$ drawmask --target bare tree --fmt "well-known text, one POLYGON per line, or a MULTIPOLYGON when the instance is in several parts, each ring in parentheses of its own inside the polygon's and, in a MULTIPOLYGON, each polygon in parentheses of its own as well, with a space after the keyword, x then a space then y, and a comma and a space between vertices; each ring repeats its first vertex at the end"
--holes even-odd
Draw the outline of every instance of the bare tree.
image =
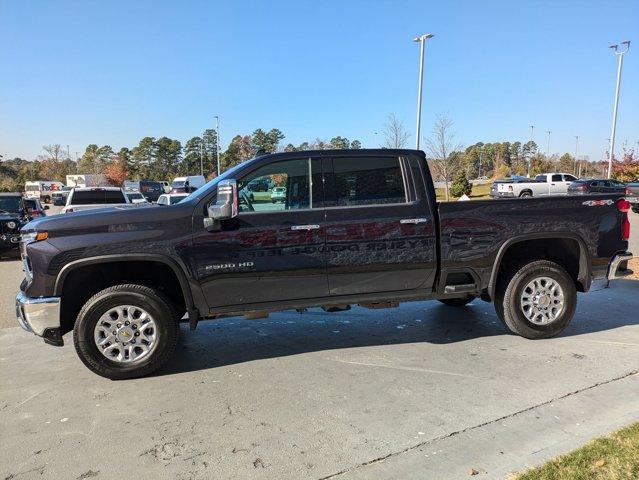
POLYGON ((432 136, 427 140, 427 150, 429 155, 432 159, 438 175, 445 183, 445 197, 447 202, 449 199, 449 183, 458 163, 459 155, 455 155, 455 151, 459 151, 462 146, 458 144, 454 145, 454 132, 452 131, 453 121, 446 115, 439 115, 436 121, 432 132, 432 136))
POLYGON ((67 158, 67 153, 60 144, 54 144, 50 145, 45 145, 42 147, 46 155, 41 155, 39 159, 42 160, 51 160, 56 163, 61 161, 67 158))
POLYGON ((410 135, 406 130, 404 125, 394 114, 390 114, 387 118, 387 122, 384 126, 383 134, 385 138, 384 146, 388 148, 406 148, 410 135))

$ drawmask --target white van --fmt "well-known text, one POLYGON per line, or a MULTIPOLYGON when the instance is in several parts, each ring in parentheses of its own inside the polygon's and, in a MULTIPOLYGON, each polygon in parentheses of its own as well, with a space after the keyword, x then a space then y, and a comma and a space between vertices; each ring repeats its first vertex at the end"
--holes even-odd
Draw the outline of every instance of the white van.
POLYGON ((171 185, 171 193, 189 193, 204 185, 206 181, 205 177, 201 175, 193 176, 176 177, 173 181, 171 185))
POLYGON ((27 181, 25 184, 25 198, 38 199, 45 203, 50 203, 52 198, 52 193, 61 191, 64 186, 63 182, 53 181, 27 181))

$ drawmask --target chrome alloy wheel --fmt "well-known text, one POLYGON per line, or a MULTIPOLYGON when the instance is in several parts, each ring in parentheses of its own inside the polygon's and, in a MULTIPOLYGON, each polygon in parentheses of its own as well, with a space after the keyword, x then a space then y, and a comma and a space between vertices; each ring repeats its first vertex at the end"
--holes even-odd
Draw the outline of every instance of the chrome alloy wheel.
POLYGON ((94 330, 94 340, 99 351, 107 358, 113 361, 123 363, 134 363, 149 355, 157 345, 158 339, 158 333, 155 322, 149 313, 140 307, 129 305, 121 305, 110 309, 99 318, 94 330))
POLYGON ((540 325, 546 325, 552 323, 560 316, 564 309, 564 293, 561 287, 557 281, 548 277, 537 277, 528 283, 523 290, 520 299, 520 305, 521 309, 528 321, 540 325))

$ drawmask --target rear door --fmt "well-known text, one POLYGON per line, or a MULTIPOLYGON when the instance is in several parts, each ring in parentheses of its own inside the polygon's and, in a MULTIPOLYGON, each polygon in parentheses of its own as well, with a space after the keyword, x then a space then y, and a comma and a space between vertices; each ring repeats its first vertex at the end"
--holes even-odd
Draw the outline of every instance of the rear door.
POLYGON ((300 158, 275 160, 262 164, 238 179, 239 214, 236 218, 225 222, 223 230, 209 232, 202 227, 202 217, 194 218, 194 232, 193 253, 188 255, 210 308, 242 304, 263 303, 328 296, 324 249, 325 240, 322 178, 320 160, 307 157, 300 158), (284 187, 286 191, 284 201, 272 202, 270 190, 255 192, 249 187, 258 183, 284 187))
POLYGON ((326 203, 326 239, 328 283, 331 296, 407 290, 421 288, 432 288, 436 270, 435 226, 432 209, 425 191, 422 160, 416 157, 406 157, 390 154, 363 155, 354 154, 337 156, 324 160, 326 203))

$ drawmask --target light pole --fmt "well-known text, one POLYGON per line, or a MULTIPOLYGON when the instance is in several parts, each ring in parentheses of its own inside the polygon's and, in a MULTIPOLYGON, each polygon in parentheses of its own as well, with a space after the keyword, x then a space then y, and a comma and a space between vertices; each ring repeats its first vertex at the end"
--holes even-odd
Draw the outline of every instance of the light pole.
POLYGON ((218 177, 221 173, 221 169, 219 151, 219 144, 220 140, 219 133, 219 116, 215 115, 216 123, 216 149, 217 171, 218 177))
POLYGON ((203 151, 204 139, 204 135, 202 135, 200 145, 200 175, 204 176, 203 175, 203 151))
POLYGON ((576 141, 575 148, 575 153, 574 172, 573 172, 576 176, 577 172, 577 164, 578 160, 577 159, 578 151, 578 147, 579 135, 575 136, 576 141))
POLYGON ((547 131, 548 136, 547 149, 547 157, 550 157, 549 150, 550 152, 550 146, 551 130, 547 131))
POLYGON ((612 163, 614 155, 614 146, 616 129, 616 125, 618 106, 623 59, 624 54, 629 51, 630 41, 625 41, 621 44, 626 46, 623 50, 619 50, 619 44, 611 45, 610 48, 614 50, 615 55, 617 55, 618 59, 617 79, 616 84, 615 96, 613 112, 612 129, 610 144, 608 164, 608 178, 611 178, 612 170, 612 163))
POLYGON ((416 135, 416 149, 419 150, 420 144, 421 111, 422 99, 423 71, 424 58, 425 48, 425 43, 427 39, 433 38, 434 34, 424 34, 419 37, 414 38, 413 41, 420 43, 420 56, 419 79, 418 87, 417 110, 416 135))
POLYGON ((72 158, 70 156, 70 148, 68 144, 67 145, 67 157, 68 159, 72 158))
POLYGON ((530 147, 528 163, 527 176, 528 177, 530 177, 530 170, 532 159, 532 145, 534 133, 534 125, 530 125, 531 130, 530 143, 530 147))

